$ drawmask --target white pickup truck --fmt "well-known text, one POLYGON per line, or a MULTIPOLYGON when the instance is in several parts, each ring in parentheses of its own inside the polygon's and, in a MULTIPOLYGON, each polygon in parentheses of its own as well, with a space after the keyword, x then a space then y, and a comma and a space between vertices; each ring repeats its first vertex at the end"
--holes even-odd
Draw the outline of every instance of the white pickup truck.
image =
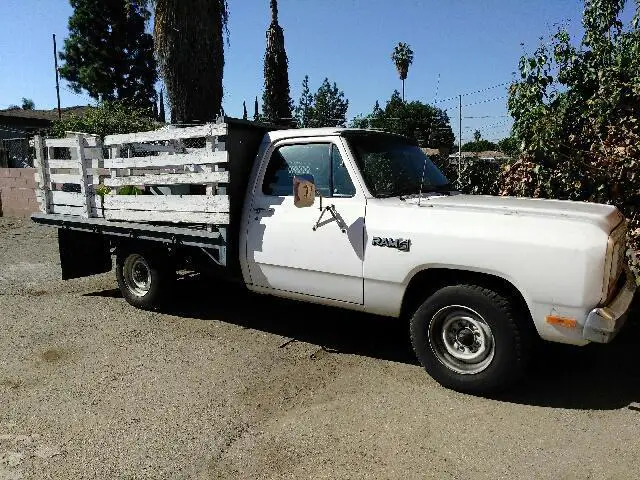
POLYGON ((170 295, 176 270, 185 266, 243 282, 250 291, 397 318, 406 323, 417 358, 431 376, 444 386, 465 392, 486 392, 504 388, 524 374, 536 338, 581 346, 591 342, 608 343, 622 327, 637 287, 624 261, 626 222, 615 206, 578 202, 463 195, 454 191, 446 178, 415 144, 403 137, 377 131, 337 128, 272 130, 247 122, 227 119, 207 126, 107 137, 104 142, 79 135, 69 137, 78 150, 71 160, 52 160, 64 140, 37 139, 39 193, 43 213, 33 215, 33 221, 58 227, 63 279, 110 271, 115 253, 117 281, 126 301, 139 308, 154 308, 170 295), (71 181, 69 174, 54 173, 54 167, 80 165, 80 193, 60 193, 58 181, 71 181), (130 183, 157 195, 122 196, 112 193, 130 183), (199 135, 207 139, 198 149, 181 148, 180 141, 199 135), (81 152, 83 144, 99 158, 93 165, 83 165, 89 155, 81 152), (102 197, 95 194, 100 183, 112 187, 112 192, 102 197), (135 156, 135 150, 144 147, 157 153, 135 156), (187 202, 203 206, 196 212, 188 213, 187 202), (159 161, 175 167, 170 171, 157 169, 159 161), (100 159, 100 150, 112 152, 108 159, 100 159))

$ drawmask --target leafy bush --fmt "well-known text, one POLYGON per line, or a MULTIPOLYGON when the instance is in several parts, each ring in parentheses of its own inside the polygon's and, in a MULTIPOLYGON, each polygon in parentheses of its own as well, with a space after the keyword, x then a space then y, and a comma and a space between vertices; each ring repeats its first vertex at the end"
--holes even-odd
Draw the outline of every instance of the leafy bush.
POLYGON ((159 127, 159 123, 149 117, 147 110, 134 107, 117 101, 103 103, 97 107, 90 107, 82 116, 74 115, 54 122, 51 131, 51 136, 59 138, 65 137, 65 131, 72 131, 98 135, 103 139, 106 135, 132 133, 133 132, 153 130, 159 127))
POLYGON ((458 183, 458 168, 457 164, 452 164, 447 157, 438 157, 431 158, 434 162, 454 186, 456 190, 466 194, 479 195, 497 195, 499 190, 498 180, 503 167, 501 164, 488 160, 475 159, 467 160, 463 160, 460 171, 460 180, 458 183))
POLYGON ((637 253, 640 248, 640 11, 626 27, 620 19, 625 4, 624 0, 586 1, 583 18, 584 36, 579 46, 574 46, 567 31, 560 29, 547 44, 542 44, 530 57, 522 56, 519 65, 521 80, 511 85, 507 106, 514 119, 513 130, 526 155, 502 173, 499 181, 501 194, 598 202, 616 205, 626 216, 631 223, 628 254, 631 266, 638 275, 637 253))

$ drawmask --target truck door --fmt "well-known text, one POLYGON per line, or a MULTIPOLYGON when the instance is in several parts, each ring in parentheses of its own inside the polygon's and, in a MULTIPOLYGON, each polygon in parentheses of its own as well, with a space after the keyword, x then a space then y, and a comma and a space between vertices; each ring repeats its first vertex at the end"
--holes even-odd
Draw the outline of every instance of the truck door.
POLYGON ((279 291, 296 293, 359 304, 363 304, 363 267, 365 226, 364 222, 366 201, 362 190, 354 180, 353 167, 348 160, 350 156, 340 138, 329 138, 298 139, 279 142, 267 152, 268 158, 258 175, 251 208, 247 217, 246 255, 251 283, 256 286, 279 291), (322 214, 319 197, 311 207, 299 208, 294 205, 293 188, 293 176, 313 174, 317 193, 322 196, 322 207, 334 206, 333 213, 325 211, 320 222, 316 224, 322 214))

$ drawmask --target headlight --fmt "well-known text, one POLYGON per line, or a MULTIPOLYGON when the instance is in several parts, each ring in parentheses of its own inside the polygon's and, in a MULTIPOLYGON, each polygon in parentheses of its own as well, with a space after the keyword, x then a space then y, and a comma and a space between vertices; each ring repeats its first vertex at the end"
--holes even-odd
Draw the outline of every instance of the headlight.
POLYGON ((617 280, 624 269, 626 242, 626 235, 628 226, 626 221, 623 221, 621 225, 616 228, 609 236, 605 261, 602 296, 600 302, 602 304, 606 303, 613 294, 617 280))

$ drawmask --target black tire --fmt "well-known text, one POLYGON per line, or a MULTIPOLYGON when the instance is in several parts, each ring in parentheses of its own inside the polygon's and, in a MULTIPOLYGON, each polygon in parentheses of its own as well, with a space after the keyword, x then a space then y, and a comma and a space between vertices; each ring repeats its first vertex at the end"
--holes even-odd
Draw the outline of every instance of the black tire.
POLYGON ((410 321, 411 342, 418 359, 427 372, 441 385, 460 392, 479 394, 494 393, 510 386, 524 374, 531 355, 533 337, 530 319, 518 314, 518 310, 503 294, 481 286, 468 284, 447 286, 437 291, 420 306, 410 321))
POLYGON ((168 298, 167 294, 174 282, 176 273, 171 260, 167 254, 163 255, 160 251, 150 250, 123 249, 118 252, 116 259, 116 276, 119 289, 128 303, 138 308, 146 310, 156 310, 162 306, 168 298), (138 276, 132 275, 132 269, 136 269, 139 265, 138 273, 140 272, 138 276), (142 281, 143 277, 147 279, 142 281))

